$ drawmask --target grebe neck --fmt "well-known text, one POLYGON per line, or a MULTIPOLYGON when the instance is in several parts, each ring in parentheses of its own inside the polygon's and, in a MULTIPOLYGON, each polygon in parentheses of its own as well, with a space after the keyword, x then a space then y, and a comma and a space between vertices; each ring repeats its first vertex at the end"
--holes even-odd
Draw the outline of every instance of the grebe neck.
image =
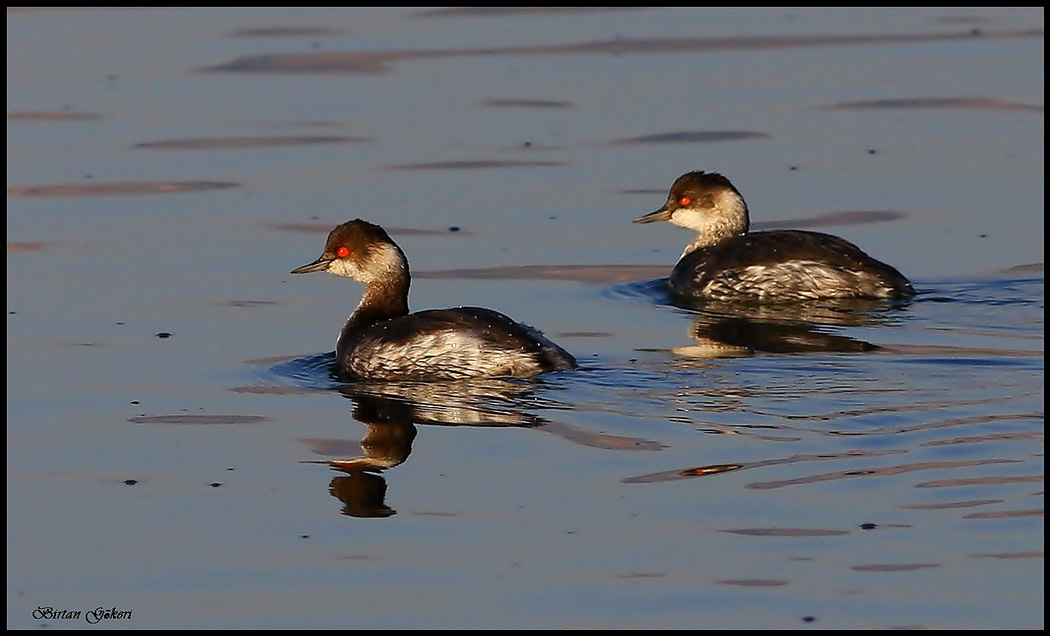
POLYGON ((378 260, 382 263, 380 275, 372 273, 368 275, 359 270, 354 277, 365 283, 365 290, 358 305, 348 318, 340 333, 336 349, 340 356, 353 339, 354 335, 380 322, 409 315, 408 295, 411 281, 407 260, 401 250, 395 245, 389 245, 383 250, 386 257, 378 260))

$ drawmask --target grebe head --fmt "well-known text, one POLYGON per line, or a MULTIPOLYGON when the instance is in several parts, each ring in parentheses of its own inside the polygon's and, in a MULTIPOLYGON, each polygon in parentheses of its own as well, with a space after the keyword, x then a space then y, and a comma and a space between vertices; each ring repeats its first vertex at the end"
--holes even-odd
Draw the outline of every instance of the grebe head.
POLYGON ((366 285, 386 284, 406 278, 408 274, 408 262, 403 252, 382 227, 356 218, 338 226, 329 233, 322 255, 315 261, 292 270, 291 273, 296 274, 326 271, 334 275, 351 278, 366 285))
POLYGON ((672 185, 666 203, 659 209, 636 219, 634 223, 648 223, 658 221, 669 221, 676 225, 697 231, 699 235, 686 251, 714 244, 729 237, 745 234, 749 227, 748 209, 742 196, 729 180, 720 174, 697 171, 681 175, 672 185))

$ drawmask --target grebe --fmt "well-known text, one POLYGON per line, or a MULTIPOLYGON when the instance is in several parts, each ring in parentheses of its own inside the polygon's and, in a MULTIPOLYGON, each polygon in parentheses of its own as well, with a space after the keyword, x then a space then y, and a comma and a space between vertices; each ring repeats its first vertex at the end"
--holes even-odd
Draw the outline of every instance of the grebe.
POLYGON ((839 237, 824 233, 798 230, 749 231, 748 208, 740 192, 721 174, 697 171, 682 175, 672 185, 666 203, 659 209, 634 220, 636 224, 665 221, 699 232, 698 236, 687 246, 669 277, 670 286, 676 295, 694 299, 771 302, 779 302, 827 298, 854 298, 906 299, 916 295, 912 285, 898 270, 869 256, 855 245, 839 237))
POLYGON ((459 307, 408 313, 408 295, 411 279, 407 258, 401 249, 380 226, 359 219, 340 224, 329 233, 322 255, 315 261, 292 270, 293 274, 325 271, 338 276, 349 277, 365 285, 363 296, 341 330, 336 345, 336 355, 341 375, 352 378, 391 380, 428 379, 456 379, 497 376, 529 376, 544 372, 572 369, 578 366, 573 356, 543 336, 541 332, 490 309, 474 307, 459 307))

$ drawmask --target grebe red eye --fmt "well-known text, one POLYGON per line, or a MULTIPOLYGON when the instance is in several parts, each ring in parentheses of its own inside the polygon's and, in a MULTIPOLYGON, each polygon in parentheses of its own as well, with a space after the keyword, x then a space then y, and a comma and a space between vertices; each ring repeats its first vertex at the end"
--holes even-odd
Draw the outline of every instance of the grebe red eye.
POLYGON ((687 196, 681 196, 678 201, 678 205, 684 207, 689 205, 692 203, 692 199, 687 196))
POLYGON ((349 256, 350 252, 349 248, 345 246, 339 246, 335 252, 337 257, 342 258, 349 256))

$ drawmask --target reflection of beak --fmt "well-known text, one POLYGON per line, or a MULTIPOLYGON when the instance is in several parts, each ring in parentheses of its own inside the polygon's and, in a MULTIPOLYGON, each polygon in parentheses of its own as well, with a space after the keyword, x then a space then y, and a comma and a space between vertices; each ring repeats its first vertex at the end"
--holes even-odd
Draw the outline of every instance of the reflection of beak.
POLYGON ((290 273, 295 274, 308 273, 327 270, 328 266, 335 259, 327 258, 323 256, 313 262, 293 269, 290 273))
POLYGON ((632 223, 649 223, 659 221, 669 221, 671 217, 671 213, 665 205, 664 207, 635 219, 632 223))

